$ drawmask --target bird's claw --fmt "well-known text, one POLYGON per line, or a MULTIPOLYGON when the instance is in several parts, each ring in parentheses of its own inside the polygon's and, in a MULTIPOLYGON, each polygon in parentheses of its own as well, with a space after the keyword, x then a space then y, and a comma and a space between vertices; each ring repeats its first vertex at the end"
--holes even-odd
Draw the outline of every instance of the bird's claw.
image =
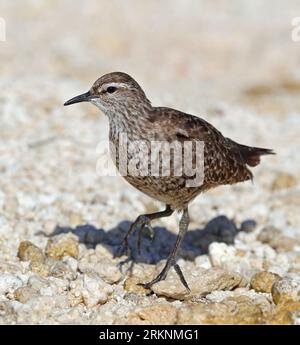
MULTIPOLYGON (((151 289, 152 286, 157 283, 165 279, 168 271, 169 266, 165 266, 165 268, 160 272, 158 276, 151 281, 146 283, 138 283, 137 285, 144 287, 146 289, 151 289)), ((190 288, 184 277, 179 265, 176 263, 175 263, 171 265, 174 267, 175 271, 179 277, 182 284, 183 284, 189 294, 191 292, 190 288)))
POLYGON ((137 283, 137 285, 143 287, 145 289, 150 290, 152 285, 153 284, 145 283, 137 283))
POLYGON ((134 231, 139 225, 141 226, 140 230, 138 234, 136 242, 138 256, 139 255, 141 254, 141 239, 144 228, 147 227, 150 231, 150 236, 151 240, 153 240, 155 232, 150 223, 150 219, 148 217, 144 216, 140 216, 131 226, 116 253, 116 256, 121 257, 119 256, 125 255, 129 256, 131 255, 131 251, 129 245, 129 239, 131 235, 134 231))
POLYGON ((120 245, 118 247, 116 251, 115 257, 120 257, 124 255, 129 256, 130 256, 130 252, 129 245, 127 239, 124 239, 120 245))

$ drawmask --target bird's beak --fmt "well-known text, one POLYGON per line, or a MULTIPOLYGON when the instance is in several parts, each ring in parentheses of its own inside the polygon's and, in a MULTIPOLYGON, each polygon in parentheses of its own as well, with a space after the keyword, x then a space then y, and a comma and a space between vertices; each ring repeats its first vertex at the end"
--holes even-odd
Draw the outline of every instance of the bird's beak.
POLYGON ((86 102, 90 101, 93 97, 90 91, 87 92, 72 98, 64 103, 64 106, 70 105, 76 103, 82 102, 86 102))

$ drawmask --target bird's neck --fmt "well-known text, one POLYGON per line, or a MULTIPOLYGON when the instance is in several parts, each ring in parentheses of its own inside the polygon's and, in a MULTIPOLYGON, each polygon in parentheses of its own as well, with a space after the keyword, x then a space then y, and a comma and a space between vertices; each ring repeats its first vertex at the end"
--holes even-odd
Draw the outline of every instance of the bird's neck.
POLYGON ((114 109, 106 113, 109 119, 110 132, 110 136, 113 135, 113 136, 117 135, 121 133, 127 133, 128 136, 132 136, 136 137, 140 134, 144 133, 146 129, 145 126, 147 119, 148 114, 151 112, 152 108, 151 104, 145 104, 139 104, 139 106, 131 107, 118 107, 118 109, 114 109))

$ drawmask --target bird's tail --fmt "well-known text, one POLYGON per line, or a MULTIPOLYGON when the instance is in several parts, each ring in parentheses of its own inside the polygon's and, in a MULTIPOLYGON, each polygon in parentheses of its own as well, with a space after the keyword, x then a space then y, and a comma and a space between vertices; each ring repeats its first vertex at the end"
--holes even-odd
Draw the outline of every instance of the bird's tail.
POLYGON ((240 153, 242 157, 246 164, 252 167, 257 166, 260 162, 260 156, 264 155, 275 154, 275 152, 271 149, 260 148, 247 146, 239 144, 239 147, 240 153))

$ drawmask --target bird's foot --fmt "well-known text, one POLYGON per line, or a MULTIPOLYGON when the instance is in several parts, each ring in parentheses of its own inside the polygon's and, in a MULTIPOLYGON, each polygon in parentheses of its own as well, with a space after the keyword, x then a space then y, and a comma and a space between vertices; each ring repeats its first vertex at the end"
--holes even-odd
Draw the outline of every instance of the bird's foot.
POLYGON ((131 262, 133 263, 133 258, 132 253, 129 246, 128 239, 127 234, 126 236, 117 250, 115 257, 120 257, 126 254, 127 258, 119 262, 117 265, 120 270, 122 270, 123 266, 128 263, 131 262))
POLYGON ((175 264, 174 267, 175 270, 180 279, 181 282, 184 286, 189 292, 191 291, 185 278, 183 274, 179 265, 177 264, 175 264))
POLYGON ((141 250, 141 240, 143 232, 143 230, 147 227, 150 231, 150 235, 152 239, 154 236, 154 230, 151 225, 150 223, 151 219, 145 215, 140 215, 131 225, 126 235, 117 251, 117 256, 119 256, 126 255, 131 257, 132 255, 129 245, 129 239, 130 237, 136 229, 140 226, 140 230, 137 237, 137 243, 136 241, 138 255, 139 254, 140 256, 141 250))
POLYGON ((185 278, 181 270, 179 265, 175 263, 169 263, 167 262, 165 266, 161 272, 151 281, 146 283, 139 283, 138 285, 142 286, 146 289, 150 289, 152 286, 160 281, 165 280, 168 272, 171 266, 174 266, 174 268, 181 282, 188 291, 189 292, 191 291, 185 278))
POLYGON ((126 236, 120 245, 117 249, 115 256, 116 257, 120 257, 124 255, 129 256, 131 256, 128 240, 126 236))
POLYGON ((126 271, 130 271, 131 272, 133 268, 134 262, 133 258, 130 256, 127 257, 127 258, 121 261, 117 264, 117 266, 120 270, 122 273, 123 266, 128 263, 130 263, 129 268, 128 267, 126 271))

